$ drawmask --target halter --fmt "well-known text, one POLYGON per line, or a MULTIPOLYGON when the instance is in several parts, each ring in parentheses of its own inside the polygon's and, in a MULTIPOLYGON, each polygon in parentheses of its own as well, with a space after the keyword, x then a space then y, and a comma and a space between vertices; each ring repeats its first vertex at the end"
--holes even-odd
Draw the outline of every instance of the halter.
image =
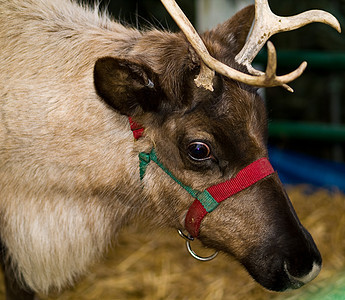
MULTIPOLYGON (((178 231, 180 235, 187 240, 187 246, 188 250, 192 256, 200 260, 206 261, 214 258, 217 253, 209 257, 205 258, 196 255, 190 246, 190 241, 192 241, 199 236, 200 226, 204 217, 218 207, 221 202, 247 188, 275 172, 268 159, 264 157, 257 160, 248 165, 238 172, 237 175, 228 180, 218 184, 211 186, 203 191, 196 190, 184 184, 171 173, 158 159, 154 148, 153 147, 149 153, 143 152, 139 153, 140 181, 144 178, 148 164, 152 161, 157 165, 178 184, 190 194, 195 199, 187 212, 185 220, 185 228, 190 234, 186 235, 180 230, 178 231)), ((131 129, 135 138, 137 139, 141 137, 144 129, 130 119, 131 129)))
POLYGON ((198 238, 201 223, 206 214, 211 212, 218 207, 221 202, 247 188, 273 173, 274 173, 274 170, 267 158, 265 157, 259 159, 250 164, 238 172, 236 176, 228 180, 210 187, 203 191, 196 190, 184 184, 173 175, 158 159, 154 148, 153 147, 150 153, 141 152, 139 155, 140 167, 140 179, 143 180, 148 164, 152 161, 155 163, 177 183, 191 195, 195 199, 188 211, 185 220, 185 228, 193 238, 198 238))

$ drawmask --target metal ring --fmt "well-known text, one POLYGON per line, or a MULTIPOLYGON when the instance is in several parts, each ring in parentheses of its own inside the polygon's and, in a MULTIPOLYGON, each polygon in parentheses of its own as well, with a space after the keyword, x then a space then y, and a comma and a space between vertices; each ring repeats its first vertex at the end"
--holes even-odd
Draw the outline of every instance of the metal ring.
POLYGON ((187 241, 192 241, 194 240, 194 236, 193 238, 189 233, 188 235, 184 234, 182 230, 179 229, 177 230, 180 236, 181 237, 187 241))
POLYGON ((217 251, 213 254, 207 257, 202 257, 196 254, 192 249, 190 244, 190 240, 189 242, 187 239, 186 244, 188 251, 192 257, 200 261, 209 261, 213 259, 218 255, 218 251, 217 251))
POLYGON ((190 242, 194 240, 194 238, 193 237, 189 235, 185 235, 181 230, 178 230, 179 235, 186 240, 186 246, 188 251, 192 257, 200 261, 209 261, 213 259, 218 255, 218 251, 217 251, 213 254, 207 257, 202 257, 196 254, 191 247, 191 246, 190 242))

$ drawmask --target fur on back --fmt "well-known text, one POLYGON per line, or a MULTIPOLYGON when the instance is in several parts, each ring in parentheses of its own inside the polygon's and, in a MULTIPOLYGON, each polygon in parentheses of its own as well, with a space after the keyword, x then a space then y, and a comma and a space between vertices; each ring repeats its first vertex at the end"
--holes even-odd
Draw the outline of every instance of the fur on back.
POLYGON ((52 289, 59 289, 70 283, 102 254, 119 229, 138 210, 133 203, 135 191, 138 186, 137 154, 133 150, 131 133, 125 117, 115 113, 97 98, 93 85, 93 66, 98 57, 113 55, 120 56, 128 54, 141 33, 111 21, 106 15, 67 0, 0 0, 0 120, 0 234, 11 258, 10 262, 20 278, 35 292, 47 292, 52 289), (132 188, 133 194, 128 194, 128 185, 132 188))

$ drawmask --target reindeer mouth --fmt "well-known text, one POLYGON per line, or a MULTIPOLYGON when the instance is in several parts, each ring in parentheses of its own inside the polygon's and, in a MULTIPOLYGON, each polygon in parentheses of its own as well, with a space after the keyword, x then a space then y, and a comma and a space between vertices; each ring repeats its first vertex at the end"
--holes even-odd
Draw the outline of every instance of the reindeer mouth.
POLYGON ((321 264, 314 262, 312 268, 310 272, 300 277, 298 277, 291 275, 288 269, 288 265, 285 261, 284 266, 284 270, 288 276, 289 279, 291 283, 290 289, 297 289, 301 287, 312 280, 317 277, 321 270, 321 264))
POLYGON ((269 259, 267 256, 259 258, 253 256, 244 262, 242 262, 244 266, 255 280, 265 288, 269 290, 280 292, 297 289, 301 287, 314 279, 321 272, 322 259, 317 249, 312 249, 312 252, 308 253, 302 253, 291 258, 281 257, 279 253, 275 253, 269 259))

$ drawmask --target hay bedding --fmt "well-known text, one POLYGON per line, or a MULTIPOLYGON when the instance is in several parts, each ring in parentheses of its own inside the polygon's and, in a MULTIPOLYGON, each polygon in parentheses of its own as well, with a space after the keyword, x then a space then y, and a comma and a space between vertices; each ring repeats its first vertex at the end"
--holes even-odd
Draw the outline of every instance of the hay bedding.
MULTIPOLYGON (((118 240, 118 245, 107 256, 103 263, 95 266, 75 287, 57 296, 48 297, 40 297, 44 300, 93 300, 97 299, 108 300, 124 299, 128 300, 143 299, 152 300, 165 299, 191 300, 274 299, 321 299, 345 299, 345 266, 345 196, 338 193, 331 193, 322 190, 309 192, 307 187, 289 188, 289 194, 297 212, 304 225, 312 234, 323 256, 323 268, 317 279, 303 288, 296 291, 281 294, 268 292, 255 283, 242 267, 234 260, 223 255, 219 255, 215 260, 206 263, 198 262, 187 254, 183 240, 174 231, 156 232, 145 230, 139 225, 129 227, 121 235, 118 240)), ((4 288, 1 280, 0 293, 0 298, 4 300, 4 288)))

